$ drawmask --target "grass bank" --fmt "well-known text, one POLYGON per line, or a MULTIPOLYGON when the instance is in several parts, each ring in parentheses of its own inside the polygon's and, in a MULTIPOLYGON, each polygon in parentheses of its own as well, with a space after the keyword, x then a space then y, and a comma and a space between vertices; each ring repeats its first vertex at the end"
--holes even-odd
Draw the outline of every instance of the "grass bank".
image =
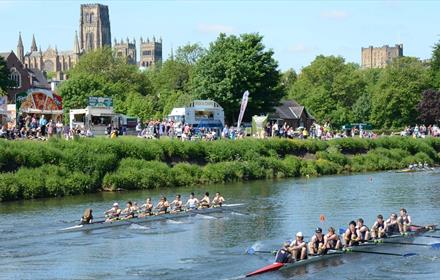
POLYGON ((248 139, 237 141, 185 142, 166 140, 155 140, 147 141, 135 138, 105 139, 107 138, 81 139, 74 141, 52 140, 47 142, 27 141, 0 141, 0 201, 62 196, 96 192, 101 190, 132 189, 146 189, 176 186, 186 186, 246 180, 294 177, 396 169, 405 167, 411 163, 417 162, 440 163, 440 139, 418 139, 394 137, 384 137, 375 140, 363 139, 337 139, 330 141, 273 139, 263 140, 248 139))

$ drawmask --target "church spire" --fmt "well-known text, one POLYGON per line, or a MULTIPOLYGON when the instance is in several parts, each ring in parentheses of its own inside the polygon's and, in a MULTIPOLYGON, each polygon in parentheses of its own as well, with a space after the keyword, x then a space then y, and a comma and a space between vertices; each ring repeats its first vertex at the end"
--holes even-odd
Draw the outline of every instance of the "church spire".
POLYGON ((23 62, 24 58, 24 50, 21 34, 21 32, 19 32, 19 37, 17 47, 17 55, 19 59, 19 60, 23 62))
POLYGON ((74 49, 73 49, 75 54, 79 54, 80 52, 79 42, 78 37, 77 31, 75 31, 74 45, 74 49))
POLYGON ((31 48, 31 52, 37 51, 37 47, 35 37, 33 33, 33 35, 31 48))

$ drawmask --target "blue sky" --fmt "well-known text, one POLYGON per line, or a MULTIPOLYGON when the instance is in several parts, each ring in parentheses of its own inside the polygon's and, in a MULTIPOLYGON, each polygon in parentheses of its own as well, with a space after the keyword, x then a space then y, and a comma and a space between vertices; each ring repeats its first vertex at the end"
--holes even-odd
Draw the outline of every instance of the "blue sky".
MULTIPOLYGON (((360 63, 360 47, 390 45, 404 43, 404 55, 419 57, 423 59, 430 58, 433 44, 440 40, 440 30, 438 22, 438 14, 440 10, 440 1, 277 1, 121 1, 98 1, 109 6, 112 38, 137 38, 151 36, 162 37, 164 41, 164 55, 168 56, 171 49, 190 42, 197 42, 206 47, 222 32, 233 34, 257 32, 263 35, 265 46, 273 49, 277 60, 281 69, 293 68, 297 71, 306 66, 319 54, 344 56, 347 61, 360 63)), ((73 46, 74 32, 78 30, 80 5, 86 1, 14 1, 0 0, 0 51, 15 50, 19 31, 22 32, 25 48, 29 49, 33 33, 39 45, 45 50, 50 45, 57 46, 59 50, 71 50, 73 46)))

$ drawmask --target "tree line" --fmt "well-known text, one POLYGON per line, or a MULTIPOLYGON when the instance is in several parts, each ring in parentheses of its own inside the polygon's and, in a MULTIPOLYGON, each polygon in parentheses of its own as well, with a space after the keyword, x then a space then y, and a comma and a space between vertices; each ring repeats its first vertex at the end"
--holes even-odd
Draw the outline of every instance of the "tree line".
MULTIPOLYGON (((237 120, 243 91, 250 90, 248 107, 244 117, 248 122, 253 115, 267 114, 284 99, 293 99, 305 106, 319 123, 330 122, 335 129, 346 123, 365 122, 371 123, 377 128, 399 128, 417 123, 432 124, 440 122, 440 42, 434 46, 431 61, 427 63, 412 57, 403 57, 395 59, 383 69, 362 69, 358 64, 346 62, 342 56, 318 56, 298 73, 291 69, 284 72, 280 71, 272 50, 265 47, 262 36, 258 34, 243 34, 238 36, 222 34, 206 48, 198 44, 189 44, 179 47, 174 55, 144 71, 140 71, 137 66, 128 64, 125 58, 117 57, 109 47, 86 53, 68 74, 69 79, 60 85, 59 90, 62 96, 65 110, 85 107, 89 96, 113 96, 115 111, 143 119, 159 119, 170 113, 173 107, 184 106, 194 99, 213 99, 224 108, 227 123, 232 124, 237 120)), ((4 60, 0 59, 0 92, 7 89, 7 73, 4 60)))

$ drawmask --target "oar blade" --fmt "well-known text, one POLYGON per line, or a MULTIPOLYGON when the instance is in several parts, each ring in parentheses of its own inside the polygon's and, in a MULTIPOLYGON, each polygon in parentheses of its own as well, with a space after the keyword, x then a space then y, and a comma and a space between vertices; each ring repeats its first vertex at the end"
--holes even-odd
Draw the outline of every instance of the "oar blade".
POLYGON ((342 228, 339 228, 339 234, 344 234, 345 233, 346 229, 342 228))
POLYGON ((431 248, 438 250, 440 250, 440 243, 433 243, 435 244, 431 244, 431 248))
POLYGON ((416 256, 418 254, 414 253, 407 253, 402 255, 404 257, 416 256))
POLYGON ((246 254, 251 255, 255 254, 255 249, 251 247, 249 248, 245 251, 246 254))

